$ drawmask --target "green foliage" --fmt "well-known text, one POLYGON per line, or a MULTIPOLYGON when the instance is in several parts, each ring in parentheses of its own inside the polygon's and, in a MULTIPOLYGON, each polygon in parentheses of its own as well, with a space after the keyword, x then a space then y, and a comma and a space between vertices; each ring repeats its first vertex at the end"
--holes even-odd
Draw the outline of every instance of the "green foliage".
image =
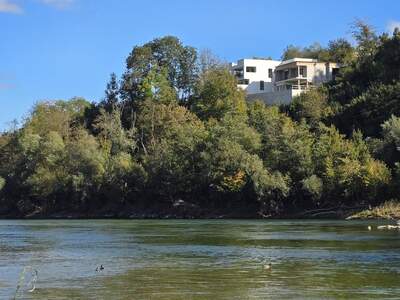
POLYGON ((357 50, 360 57, 364 58, 373 55, 376 49, 377 45, 378 38, 374 29, 368 24, 364 21, 359 19, 354 22, 352 34, 357 43, 357 50))
POLYGON ((74 98, 69 101, 60 101, 62 100, 54 101, 40 102, 35 105, 25 125, 25 130, 35 134, 44 135, 47 133, 52 131, 57 132, 63 137, 67 137, 70 133, 71 125, 78 124, 82 121, 86 109, 91 105, 84 98, 74 98))
POLYGON ((122 126, 121 118, 121 114, 119 110, 114 110, 110 113, 108 113, 104 110, 100 110, 100 114, 94 122, 94 128, 97 130, 100 143, 105 150, 107 149, 108 155, 113 155, 117 154, 121 152, 127 152, 134 151, 138 147, 137 142, 135 139, 135 127, 127 131, 122 126))
POLYGON ((350 64, 354 61, 355 57, 355 50, 350 43, 346 40, 342 38, 339 38, 339 39, 331 41, 328 44, 329 59, 330 61, 339 63, 344 65, 348 65, 350 64))
POLYGON ((395 144, 396 148, 400 148, 400 118, 393 115, 392 114, 391 118, 386 121, 382 124, 383 135, 384 139, 388 142, 392 142, 395 144))
POLYGON ((196 49, 182 44, 176 37, 164 37, 134 48, 127 60, 127 69, 119 83, 114 73, 108 83, 103 101, 90 104, 82 98, 37 103, 21 127, 0 134, 0 200, 2 211, 12 211, 21 216, 39 211, 44 215, 65 211, 77 211, 94 215, 98 212, 109 212, 120 215, 132 210, 147 208, 175 211, 175 203, 190 202, 190 207, 209 213, 244 211, 250 215, 270 216, 307 209, 378 203, 397 195, 400 190, 400 143, 399 78, 400 36, 398 30, 391 36, 377 36, 368 25, 358 22, 354 34, 357 44, 354 48, 344 39, 332 40, 326 48, 317 44, 304 48, 288 46, 283 58, 308 57, 345 64, 336 79, 322 87, 302 94, 293 100, 285 113, 278 108, 258 102, 246 103, 244 92, 237 88, 236 78, 211 53, 203 53, 198 61, 196 49))
POLYGON ((143 146, 145 151, 143 158, 143 165, 149 176, 149 186, 152 193, 158 196, 163 196, 169 199, 180 196, 190 194, 197 189, 202 180, 199 178, 200 150, 202 149, 207 133, 202 122, 192 113, 183 107, 160 104, 148 103, 149 107, 143 113, 139 120, 139 127, 144 134, 143 146))
POLYGON ((110 80, 107 84, 107 86, 105 92, 105 98, 100 102, 99 106, 108 112, 112 112, 119 105, 120 97, 120 90, 119 85, 117 81, 117 77, 115 73, 111 73, 110 80))
POLYGON ((370 88, 366 92, 355 98, 353 98, 349 104, 345 105, 341 112, 335 116, 335 121, 340 129, 349 134, 350 129, 361 129, 366 136, 378 137, 381 133, 381 129, 380 125, 388 119, 392 115, 400 115, 400 82, 395 82, 397 83, 386 85, 377 85, 370 88))
POLYGON ((141 93, 141 86, 144 79, 148 76, 150 72, 161 73, 166 72, 166 77, 169 85, 175 89, 184 101, 192 92, 197 73, 196 64, 197 57, 197 53, 195 49, 191 47, 182 45, 181 41, 177 38, 172 36, 167 36, 162 38, 156 39, 141 46, 135 46, 127 59, 127 70, 123 78, 122 89, 123 95, 131 101, 141 93))
POLYGON ((256 102, 250 106, 249 113, 249 123, 262 135, 262 147, 260 156, 263 160, 266 166, 270 167, 271 169, 290 174, 294 178, 298 179, 311 175, 313 170, 312 157, 312 146, 314 142, 314 138, 312 134, 304 123, 299 124, 295 122, 287 116, 279 112, 278 107, 267 107, 264 105, 256 102))
POLYGON ((220 68, 216 69, 212 69, 206 72, 202 75, 195 88, 194 102, 193 109, 200 118, 204 120, 212 118, 219 120, 223 118, 227 114, 244 117, 246 114, 246 104, 244 92, 238 89, 235 77, 225 68, 220 68))
POLYGON ((33 158, 33 167, 32 174, 27 178, 26 183, 31 189, 34 196, 36 196, 40 199, 48 199, 45 208, 50 211, 56 203, 54 202, 58 196, 64 197, 71 193, 74 202, 71 205, 80 205, 85 204, 91 194, 97 187, 100 183, 105 171, 105 165, 104 158, 101 154, 97 140, 82 129, 77 129, 69 141, 65 144, 58 132, 51 132, 40 139, 39 146, 33 158))
POLYGON ((53 193, 57 192, 58 189, 62 189, 63 181, 66 175, 64 168, 62 166, 64 159, 66 158, 65 145, 61 136, 57 132, 51 131, 42 138, 39 139, 38 147, 35 148, 34 157, 31 158, 34 160, 34 167, 31 174, 25 183, 32 187, 33 194, 39 197, 47 197, 53 193))
POLYGON ((382 131, 382 139, 376 139, 378 138, 368 140, 370 149, 371 149, 373 154, 378 158, 386 162, 389 166, 394 167, 397 162, 400 161, 400 118, 392 115, 390 119, 386 121, 381 125, 382 131))
POLYGON ((6 183, 5 179, 1 177, 0 178, 0 191, 3 189, 6 183))
POLYGON ((74 134, 73 138, 70 140, 66 146, 66 155, 64 168, 67 175, 65 178, 65 184, 64 188, 69 191, 72 195, 71 203, 75 206, 88 205, 89 201, 94 201, 98 190, 100 189, 106 170, 106 161, 101 149, 98 141, 92 136, 82 129, 78 129, 74 134))
POLYGON ((312 196, 314 200, 319 200, 321 197, 323 193, 323 181, 317 176, 313 174, 313 175, 302 180, 303 189, 307 192, 312 196))
POLYGON ((205 124, 208 125, 209 133, 211 139, 216 139, 225 138, 237 143, 243 147, 247 152, 252 153, 258 153, 261 148, 261 136, 254 128, 250 127, 247 123, 243 122, 243 119, 237 116, 227 115, 219 122, 214 120, 214 119, 205 124))
MULTIPOLYGON (((334 197, 342 197, 351 202, 355 202, 363 200, 373 201, 380 191, 390 183, 390 172, 386 165, 381 162, 375 160, 370 156, 367 146, 357 133, 352 140, 348 140, 333 127, 327 128, 323 126, 320 130, 320 135, 315 147, 316 174, 323 180, 324 184, 325 193, 337 201, 334 197)), ((328 196, 326 200, 331 201, 328 196)))
POLYGON ((330 54, 329 50, 324 48, 318 43, 315 43, 308 47, 304 47, 304 48, 292 45, 289 45, 284 51, 282 55, 282 60, 286 60, 294 58, 310 58, 317 59, 323 61, 327 61, 331 60, 330 54))
MULTIPOLYGON (((315 43, 307 47, 302 47, 291 45, 287 46, 284 50, 281 59, 286 60, 296 58, 310 58, 325 62, 334 62, 339 63, 342 67, 341 72, 344 72, 347 66, 351 65, 356 60, 357 52, 350 42, 342 38, 340 38, 335 40, 329 41, 327 48, 322 46, 318 43, 315 43)), ((354 28, 354 33, 356 40, 365 42, 370 39, 373 31, 367 24, 361 22, 356 24, 354 28), (370 32, 363 34, 363 30, 370 31, 370 32)))
POLYGON ((318 123, 326 119, 333 114, 333 110, 328 102, 328 98, 326 92, 322 89, 314 89, 301 94, 293 99, 289 107, 290 114, 294 119, 299 121, 305 119, 310 126, 316 127, 318 123))
POLYGON ((167 104, 177 103, 177 94, 175 90, 168 81, 167 77, 166 68, 160 72, 156 72, 153 70, 150 71, 148 75, 147 75, 139 86, 140 93, 143 99, 152 99, 160 103, 167 104))
POLYGON ((289 193, 288 179, 279 172, 271 172, 265 168, 262 161, 257 155, 253 155, 244 150, 242 145, 225 137, 220 137, 211 144, 207 148, 203 155, 208 171, 207 175, 210 187, 212 187, 214 193, 222 193, 221 197, 231 199, 235 196, 244 199, 247 195, 243 192, 254 194, 256 198, 262 205, 260 212, 264 213, 279 212, 276 203, 289 193))
POLYGON ((342 105, 346 105, 354 101, 353 99, 365 93, 370 89, 379 89, 381 84, 390 85, 395 85, 394 83, 400 79, 400 74, 399 69, 400 63, 400 33, 396 30, 390 38, 386 33, 379 36, 375 33, 374 29, 365 23, 358 21, 354 27, 353 36, 358 43, 355 49, 356 54, 354 59, 341 70, 340 75, 334 83, 330 85, 329 89, 331 101, 340 103, 342 105))

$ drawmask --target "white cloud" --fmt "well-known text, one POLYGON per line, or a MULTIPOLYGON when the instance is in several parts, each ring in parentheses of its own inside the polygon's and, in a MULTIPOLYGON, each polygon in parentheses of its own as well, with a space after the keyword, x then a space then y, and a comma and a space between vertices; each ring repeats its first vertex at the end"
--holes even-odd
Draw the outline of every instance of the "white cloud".
POLYGON ((44 4, 52 6, 58 9, 63 9, 67 8, 71 6, 75 0, 39 0, 44 4))
POLYGON ((22 8, 17 4, 13 2, 10 0, 0 0, 0 12, 6 13, 10 13, 19 14, 23 12, 22 8))
MULTIPOLYGON (((18 4, 18 0, 0 0, 0 13, 9 13, 18 14, 23 13, 23 9, 22 9, 21 5, 18 4)), ((71 6, 75 1, 76 0, 36 0, 44 5, 48 5, 53 7, 57 9, 65 9, 71 6)))
POLYGON ((400 30, 400 21, 390 20, 392 21, 389 21, 386 28, 389 33, 393 33, 394 29, 397 28, 400 30))

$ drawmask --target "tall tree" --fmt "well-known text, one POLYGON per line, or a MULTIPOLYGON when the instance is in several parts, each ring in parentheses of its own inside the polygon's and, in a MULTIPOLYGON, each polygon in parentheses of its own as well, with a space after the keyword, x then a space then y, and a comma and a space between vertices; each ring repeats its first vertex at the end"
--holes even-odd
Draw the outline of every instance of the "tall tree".
POLYGON ((184 46, 178 38, 171 36, 156 39, 141 46, 135 46, 127 59, 127 69, 123 77, 123 82, 122 86, 123 96, 129 100, 134 101, 140 92, 139 87, 145 77, 153 70, 160 73, 166 71, 168 82, 176 91, 182 101, 186 101, 192 92, 197 75, 196 61, 197 59, 197 52, 194 47, 184 46))
POLYGON ((104 99, 100 102, 100 107, 104 108, 107 112, 112 112, 118 106, 120 99, 119 100, 120 90, 116 74, 112 73, 110 76, 110 79, 108 83, 105 91, 105 95, 104 99))
POLYGON ((238 89, 236 79, 226 68, 222 67, 210 70, 203 74, 195 87, 195 91, 192 102, 193 104, 193 109, 201 119, 207 119, 212 118, 217 119, 221 119, 228 114, 245 117, 247 108, 244 92, 238 89))

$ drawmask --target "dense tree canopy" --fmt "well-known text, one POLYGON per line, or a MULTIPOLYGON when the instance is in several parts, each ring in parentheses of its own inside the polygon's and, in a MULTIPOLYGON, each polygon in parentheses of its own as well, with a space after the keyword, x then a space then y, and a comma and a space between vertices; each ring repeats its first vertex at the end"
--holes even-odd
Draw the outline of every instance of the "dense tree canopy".
POLYGON ((397 195, 399 185, 400 145, 400 33, 396 30, 392 36, 385 34, 379 36, 366 24, 358 22, 354 34, 357 44, 353 46, 343 38, 333 41, 325 48, 317 44, 304 48, 288 46, 282 58, 307 57, 338 61, 343 66, 338 77, 324 86, 302 94, 287 107, 267 106, 260 102, 246 103, 244 92, 237 88, 235 77, 209 52, 198 55, 196 49, 182 44, 177 38, 168 36, 134 47, 127 60, 127 68, 121 79, 112 74, 103 99, 97 103, 78 98, 37 103, 20 127, 4 132, 0 136, 0 214, 17 216, 48 215, 64 212, 79 212, 85 215, 108 215, 125 216, 134 210, 171 211, 197 216, 194 210, 208 216, 220 213, 240 212, 244 216, 267 216, 328 207, 375 204, 397 195))

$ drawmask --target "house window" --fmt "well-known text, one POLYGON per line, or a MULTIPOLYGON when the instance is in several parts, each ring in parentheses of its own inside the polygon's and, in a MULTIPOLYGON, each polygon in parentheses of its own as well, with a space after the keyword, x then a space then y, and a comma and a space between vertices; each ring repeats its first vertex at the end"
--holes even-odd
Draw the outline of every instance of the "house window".
POLYGON ((243 76, 243 69, 239 70, 241 69, 237 69, 233 71, 235 76, 239 77, 243 76))
POLYGON ((242 79, 238 81, 238 84, 242 84, 247 85, 249 84, 249 79, 242 79))
POLYGON ((268 77, 271 78, 273 77, 273 70, 272 69, 268 69, 268 77))
POLYGON ((260 90, 264 90, 264 81, 260 81, 260 90))
POLYGON ((307 77, 307 67, 305 66, 300 66, 299 70, 300 76, 301 77, 307 77))
POLYGON ((335 80, 339 72, 339 68, 332 68, 332 80, 335 80))
POLYGON ((246 68, 246 72, 248 72, 255 73, 256 71, 256 67, 248 66, 246 68))

